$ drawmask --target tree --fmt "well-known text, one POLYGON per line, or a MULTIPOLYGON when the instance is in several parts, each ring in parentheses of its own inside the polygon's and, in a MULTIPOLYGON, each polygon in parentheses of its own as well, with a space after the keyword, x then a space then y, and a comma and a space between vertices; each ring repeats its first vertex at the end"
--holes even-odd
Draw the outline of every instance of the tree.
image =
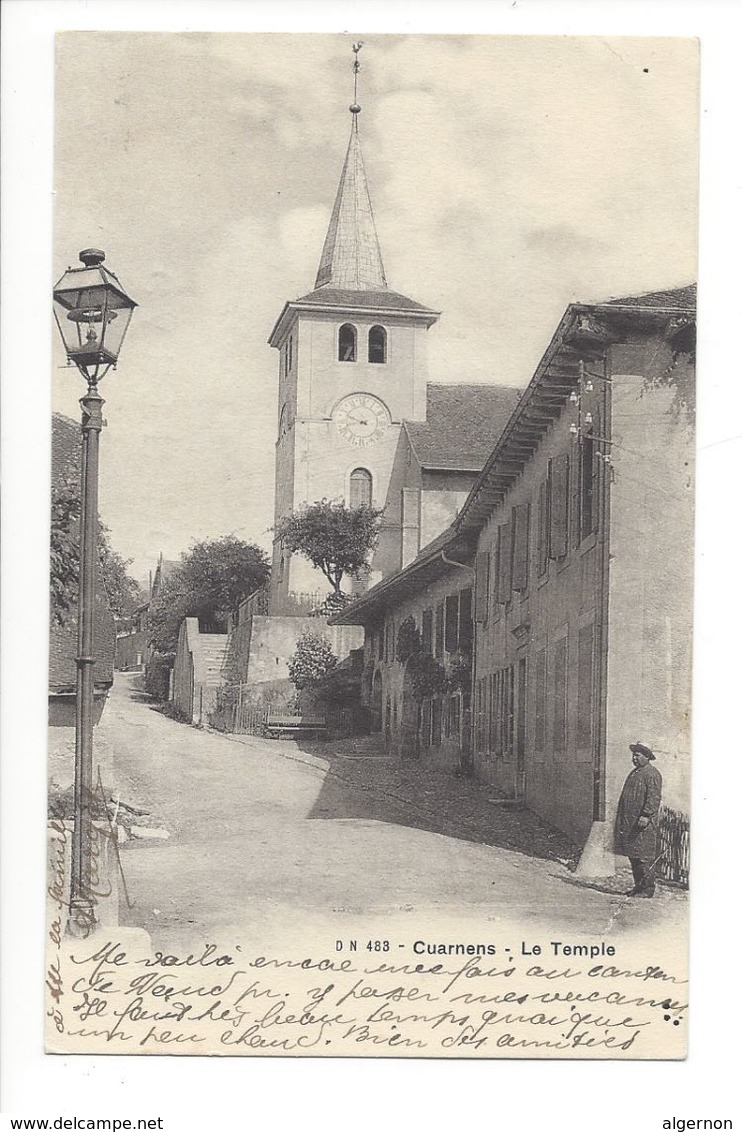
POLYGON ((181 560, 150 606, 149 617, 152 643, 156 651, 166 653, 175 651, 180 625, 185 617, 194 617, 214 621, 225 621, 228 615, 243 600, 264 584, 269 575, 269 566, 264 552, 257 546, 229 535, 216 539, 199 542, 181 556, 181 560))
POLYGON ((376 545, 383 511, 365 505, 357 508, 348 508, 344 502, 334 502, 323 499, 305 507, 280 521, 275 530, 276 535, 291 553, 299 553, 309 560, 324 576, 332 587, 334 594, 340 595, 343 577, 360 578, 368 571, 368 557, 376 545))
MULTIPOLYGON (((75 459, 70 455, 52 486, 51 503, 50 559, 50 617, 52 624, 65 625, 70 617, 76 613, 79 587, 80 492, 79 473, 75 459)), ((139 584, 127 573, 131 560, 126 560, 111 547, 109 529, 99 521, 98 530, 99 578, 106 593, 113 615, 122 617, 129 616, 145 599, 139 584)))

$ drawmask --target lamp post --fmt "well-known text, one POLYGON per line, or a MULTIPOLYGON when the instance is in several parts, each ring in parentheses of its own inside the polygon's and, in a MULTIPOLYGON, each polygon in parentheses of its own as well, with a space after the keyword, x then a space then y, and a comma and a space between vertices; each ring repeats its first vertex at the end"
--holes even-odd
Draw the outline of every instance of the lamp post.
POLYGON ((104 267, 105 252, 91 248, 80 251, 81 268, 68 268, 53 291, 55 317, 69 362, 74 363, 87 383, 87 393, 81 398, 82 434, 79 573, 74 800, 69 930, 73 935, 88 936, 97 923, 92 878, 92 809, 94 686, 94 614, 98 550, 98 453, 104 401, 98 391, 98 383, 116 362, 136 303, 128 296, 114 274, 104 267))

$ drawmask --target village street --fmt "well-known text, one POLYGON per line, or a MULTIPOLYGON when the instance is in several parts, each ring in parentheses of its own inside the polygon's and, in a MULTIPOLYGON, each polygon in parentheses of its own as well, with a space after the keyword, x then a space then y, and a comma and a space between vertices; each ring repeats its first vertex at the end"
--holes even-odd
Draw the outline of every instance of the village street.
MULTIPOLYGON (((621 895, 627 881, 624 875, 591 886, 580 882, 540 841, 538 857, 503 846, 517 840, 518 822, 528 830, 532 816, 489 807, 493 829, 487 845, 477 841, 464 821, 461 836, 442 835, 430 793, 401 800, 390 796, 389 787, 358 784, 353 768, 380 756, 317 757, 318 745, 303 751, 298 743, 202 731, 170 719, 155 708, 139 690, 139 678, 119 672, 96 735, 112 746, 114 782, 105 787, 128 805, 148 812, 135 823, 167 830, 169 837, 129 838, 119 852, 129 899, 120 885, 120 925, 147 930, 155 947, 176 950, 209 942, 260 941, 267 933, 285 937, 293 926, 319 934, 329 942, 353 934, 359 921, 376 922, 383 933, 406 926, 418 938, 433 916, 458 926, 458 940, 493 938, 502 922, 516 922, 548 940, 557 926, 577 939, 611 936, 661 922, 668 927, 683 920, 685 895, 663 887, 655 901, 630 901, 621 895)), ((443 789, 471 791, 483 806, 481 786, 438 774, 443 789)))

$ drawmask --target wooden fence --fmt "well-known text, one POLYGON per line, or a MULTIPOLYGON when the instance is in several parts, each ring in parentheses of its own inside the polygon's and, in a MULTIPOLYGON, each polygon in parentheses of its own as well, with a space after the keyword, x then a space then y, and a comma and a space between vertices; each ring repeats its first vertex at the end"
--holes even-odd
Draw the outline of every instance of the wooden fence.
POLYGON ((658 862, 657 873, 660 878, 675 883, 687 889, 689 885, 690 855, 690 821, 687 815, 664 806, 660 809, 659 822, 659 845, 660 857, 658 862))

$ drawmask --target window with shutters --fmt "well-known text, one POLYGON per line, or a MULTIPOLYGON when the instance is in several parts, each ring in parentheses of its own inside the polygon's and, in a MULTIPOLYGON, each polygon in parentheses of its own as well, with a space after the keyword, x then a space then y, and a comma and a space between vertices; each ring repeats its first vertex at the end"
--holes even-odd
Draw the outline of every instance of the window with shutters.
POLYGON ((576 738, 577 747, 583 750, 590 747, 592 739, 594 641, 594 627, 592 623, 580 629, 578 637, 578 678, 577 701, 576 738))
POLYGON ((344 362, 355 362, 357 355, 357 335, 356 328, 351 324, 344 324, 339 328, 338 341, 338 360, 344 362))
POLYGON ((421 647, 423 653, 432 654, 433 648, 433 609, 425 609, 422 615, 422 624, 421 647))
POLYGON ((553 559, 560 559, 566 555, 568 547, 568 507, 569 485, 569 456, 565 452, 555 457, 550 461, 550 512, 549 535, 549 556, 553 559))
POLYGON ((546 741, 547 676, 546 649, 540 649, 536 654, 534 688, 534 750, 537 755, 544 755, 546 741))
POLYGON ((349 508, 354 509, 364 506, 370 508, 372 500, 372 474, 365 468, 356 468, 351 472, 349 484, 349 508))
POLYGON ((513 532, 512 523, 507 523, 500 526, 498 531, 497 580, 497 604, 506 604, 510 601, 512 594, 512 536, 513 532))
POLYGON ((514 747, 515 722, 514 705, 514 666, 508 666, 490 675, 489 716, 489 747, 497 759, 512 759, 514 747))
POLYGON ((488 551, 481 551, 477 553, 475 564, 475 620, 479 623, 486 623, 488 618, 490 557, 488 551))
POLYGON ((556 642, 554 649, 553 669, 554 675, 553 704, 553 725, 552 746, 555 753, 562 753, 566 751, 567 743, 567 641, 565 637, 556 642))
POLYGON ((529 577, 529 542, 530 520, 530 504, 526 502, 514 508, 512 513, 513 535, 512 576, 512 589, 522 593, 527 590, 529 577))
POLYGON ((441 657, 444 650, 444 602, 437 605, 435 613, 435 621, 434 656, 441 657))
POLYGON ((370 328, 368 338, 368 362, 374 364, 382 364, 386 363, 387 357, 387 334, 385 328, 379 325, 375 325, 370 328))

